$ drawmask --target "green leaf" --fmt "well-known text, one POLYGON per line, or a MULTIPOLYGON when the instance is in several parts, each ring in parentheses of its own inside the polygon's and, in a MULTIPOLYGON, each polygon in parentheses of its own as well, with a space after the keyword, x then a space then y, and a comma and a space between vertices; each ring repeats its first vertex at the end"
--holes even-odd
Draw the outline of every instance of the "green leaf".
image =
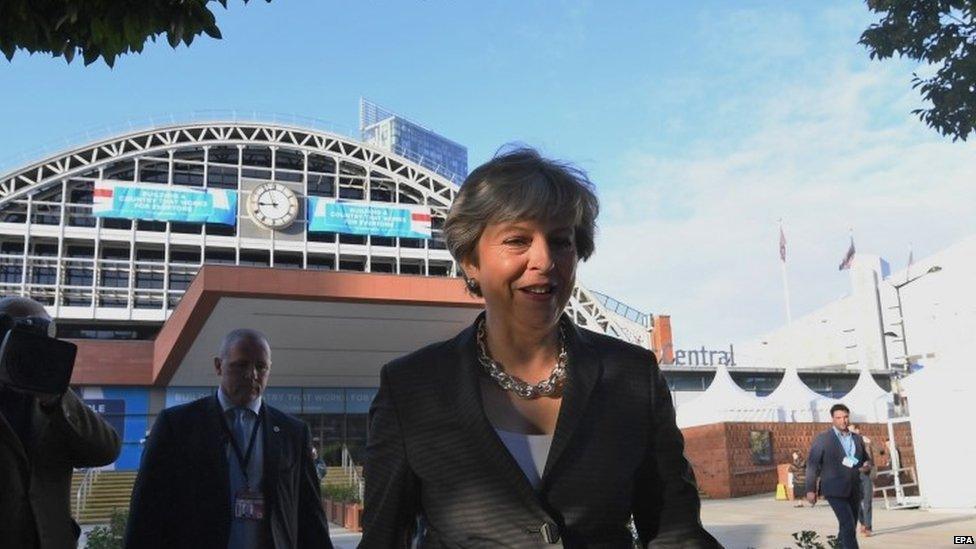
POLYGON ((222 35, 219 29, 215 24, 211 24, 211 25, 204 27, 203 30, 206 34, 212 38, 217 39, 222 39, 222 35))

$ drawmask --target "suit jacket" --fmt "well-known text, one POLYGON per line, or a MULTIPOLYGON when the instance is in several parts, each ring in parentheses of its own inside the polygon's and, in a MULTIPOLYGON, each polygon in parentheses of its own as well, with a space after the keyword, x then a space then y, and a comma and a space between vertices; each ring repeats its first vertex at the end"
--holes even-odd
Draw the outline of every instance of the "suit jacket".
POLYGON ((31 396, 30 411, 31 433, 30 443, 25 447, 4 416, 0 413, 0 544, 11 547, 75 548, 80 530, 70 514, 70 490, 73 468, 104 466, 118 458, 121 446, 119 436, 112 427, 68 390, 53 408, 41 407, 36 398, 31 396))
POLYGON ((652 547, 720 547, 702 527, 699 518, 700 503, 693 473, 683 454, 683 438, 676 425, 670 393, 650 351, 576 327, 565 315, 561 321, 567 334, 568 375, 553 440, 538 492, 533 488, 484 415, 479 385, 480 367, 476 361, 475 325, 451 340, 435 344, 383 366, 379 391, 371 406, 365 472, 364 534, 360 548, 409 547, 419 517, 418 547, 535 547, 558 543, 566 547, 633 547, 628 522, 633 513, 640 538, 652 547))
MULTIPOLYGON (((134 488, 124 546, 134 549, 184 547, 214 548, 221 549, 227 547, 231 521, 228 452, 229 439, 221 425, 221 407, 215 394, 187 404, 162 410, 148 437, 134 488)), ((275 549, 312 548, 332 548, 322 507, 318 480, 310 453, 311 439, 309 428, 305 423, 270 406, 265 401, 262 429, 264 447, 262 488, 271 536, 275 549)))
POLYGON ((839 497, 846 498, 851 497, 852 492, 860 494, 859 468, 865 461, 870 459, 867 453, 861 436, 851 433, 854 438, 855 448, 855 456, 859 461, 856 467, 845 467, 842 462, 846 454, 832 427, 817 436, 812 445, 807 462, 806 479, 806 492, 816 492, 816 480, 820 476, 820 491, 826 497, 839 497))

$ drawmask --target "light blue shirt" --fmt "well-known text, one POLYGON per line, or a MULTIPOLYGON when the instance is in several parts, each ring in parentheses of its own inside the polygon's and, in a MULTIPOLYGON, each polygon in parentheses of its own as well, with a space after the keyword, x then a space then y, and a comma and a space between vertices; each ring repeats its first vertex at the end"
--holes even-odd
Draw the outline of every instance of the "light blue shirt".
POLYGON ((835 427, 833 427, 834 432, 839 440, 846 455, 851 458, 857 461, 855 457, 856 449, 854 441, 853 434, 848 431, 846 433, 841 431, 835 427))
MULTIPOLYGON (((232 514, 228 549, 260 549, 264 523, 258 521, 232 518, 235 494, 246 487, 232 445, 227 443, 226 454, 228 462, 230 507, 232 514)), ((244 414, 240 420, 243 424, 244 443, 240 449, 246 455, 248 442, 262 406, 262 397, 259 397, 242 408, 235 407, 222 388, 218 388, 217 396, 228 424, 233 434, 239 414, 244 414)), ((263 428, 259 425, 247 470, 250 490, 262 492, 263 468, 263 428)), ((270 512, 266 499, 265 513, 266 521, 270 512)))

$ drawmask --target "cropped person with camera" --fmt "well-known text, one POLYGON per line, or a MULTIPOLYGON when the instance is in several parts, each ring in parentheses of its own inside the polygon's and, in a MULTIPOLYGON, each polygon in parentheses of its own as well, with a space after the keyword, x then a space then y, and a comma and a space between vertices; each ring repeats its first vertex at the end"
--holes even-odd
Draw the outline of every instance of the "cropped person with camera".
POLYGON ((109 424, 87 406, 68 388, 76 351, 74 344, 54 339, 54 323, 41 304, 24 297, 0 298, 0 441, 0 543, 7 547, 47 549, 76 547, 80 529, 70 515, 70 486, 73 468, 102 466, 111 463, 118 457, 121 445, 119 436, 109 424))

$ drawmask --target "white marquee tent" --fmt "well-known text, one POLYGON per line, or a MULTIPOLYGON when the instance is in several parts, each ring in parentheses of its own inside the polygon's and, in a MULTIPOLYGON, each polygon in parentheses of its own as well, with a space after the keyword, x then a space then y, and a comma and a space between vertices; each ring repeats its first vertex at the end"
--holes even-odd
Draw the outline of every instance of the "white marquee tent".
POLYGON ((781 382, 769 396, 757 397, 739 386, 732 378, 725 365, 719 365, 711 384, 699 397, 677 407, 677 421, 679 428, 725 422, 830 422, 830 407, 840 402, 850 408, 852 420, 857 422, 882 423, 888 420, 892 404, 892 396, 878 385, 867 370, 863 368, 853 389, 841 399, 831 399, 812 390, 801 380, 795 367, 788 367, 781 382))
POLYGON ((677 408, 677 425, 681 428, 724 422, 756 422, 777 421, 775 411, 763 407, 760 399, 740 387, 731 377, 725 365, 719 365, 711 383, 701 395, 677 408))

